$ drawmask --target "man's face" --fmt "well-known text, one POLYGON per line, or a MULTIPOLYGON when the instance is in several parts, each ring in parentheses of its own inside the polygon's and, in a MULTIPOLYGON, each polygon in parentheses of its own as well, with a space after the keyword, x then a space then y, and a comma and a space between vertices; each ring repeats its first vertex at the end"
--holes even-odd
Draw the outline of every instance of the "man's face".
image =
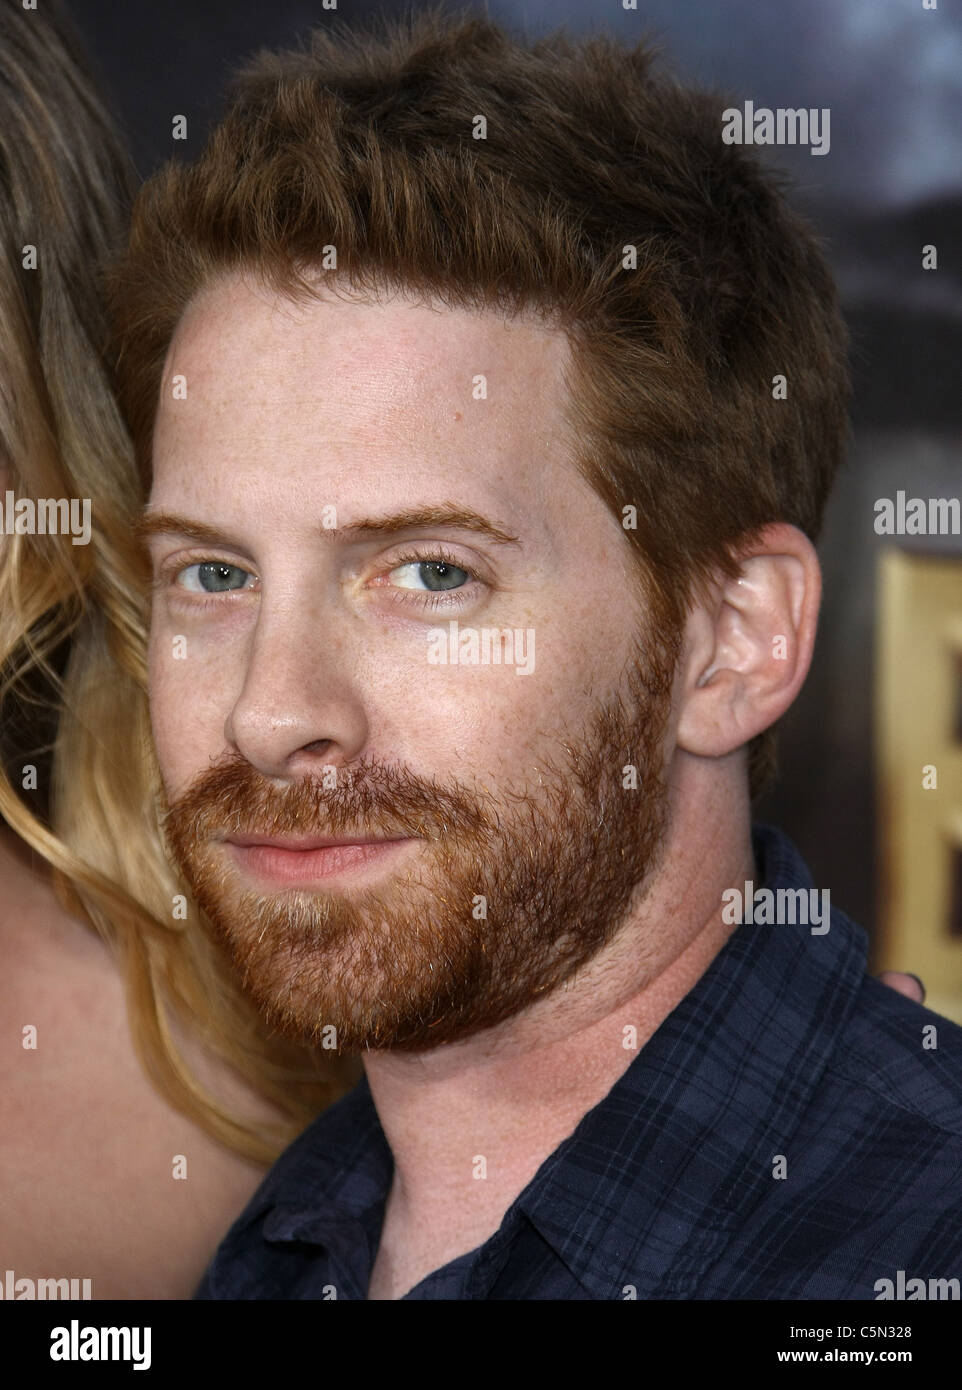
POLYGON ((644 620, 633 558, 619 523, 573 467, 562 431, 568 344, 561 333, 530 321, 430 307, 399 296, 372 302, 324 295, 300 305, 235 275, 204 291, 186 311, 168 356, 154 441, 154 483, 148 511, 186 518, 150 537, 155 576, 150 658, 151 721, 170 812, 167 831, 174 855, 257 1004, 280 1030, 305 1041, 335 1038, 339 1049, 428 1049, 506 1020, 559 985, 610 941, 653 861, 665 829, 675 647, 644 620))

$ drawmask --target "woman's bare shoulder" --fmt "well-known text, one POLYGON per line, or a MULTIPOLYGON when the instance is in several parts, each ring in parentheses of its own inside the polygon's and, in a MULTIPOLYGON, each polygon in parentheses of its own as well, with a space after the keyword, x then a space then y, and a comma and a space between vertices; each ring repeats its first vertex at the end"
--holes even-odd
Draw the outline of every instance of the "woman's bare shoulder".
MULTIPOLYGON (((0 1223, 6 1266, 27 1277, 91 1278, 93 1298, 190 1297, 216 1245, 263 1176, 263 1171, 223 1148, 159 1097, 140 1067, 128 1029, 123 983, 109 949, 82 923, 66 913, 27 850, 4 828, 0 834, 0 944, 4 965, 0 977, 0 1163, 0 1223)), ((249 1097, 248 1110, 257 1110, 256 1098, 249 1097)))

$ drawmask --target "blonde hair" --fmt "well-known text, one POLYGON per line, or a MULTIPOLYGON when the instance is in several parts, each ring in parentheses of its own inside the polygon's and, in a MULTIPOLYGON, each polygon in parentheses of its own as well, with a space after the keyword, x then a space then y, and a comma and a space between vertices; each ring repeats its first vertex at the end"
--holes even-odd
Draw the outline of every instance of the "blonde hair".
POLYGON ((0 0, 0 458, 17 498, 92 499, 90 544, 74 545, 71 535, 5 535, 0 546, 0 712, 4 731, 0 791, 0 816, 48 863, 60 902, 110 944, 125 982, 131 1038, 148 1077, 166 1100, 236 1152, 266 1164, 324 1107, 356 1080, 360 1066, 270 1037, 204 930, 196 910, 174 919, 176 896, 189 896, 164 853, 159 814, 159 779, 151 746, 146 689, 145 577, 131 527, 143 500, 129 439, 116 405, 109 365, 101 267, 121 244, 134 178, 109 114, 98 99, 69 27, 49 0, 42 13, 24 10, 17 0, 0 0), (171 1036, 173 1018, 282 1114, 274 1126, 234 1115, 204 1090, 171 1036), (23 791, 25 759, 45 768, 52 752, 49 793, 23 791))

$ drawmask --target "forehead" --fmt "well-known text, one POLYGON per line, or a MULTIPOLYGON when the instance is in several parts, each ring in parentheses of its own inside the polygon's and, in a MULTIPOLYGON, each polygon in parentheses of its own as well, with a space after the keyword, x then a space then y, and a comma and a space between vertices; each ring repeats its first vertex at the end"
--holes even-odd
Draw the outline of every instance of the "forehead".
POLYGON ((384 435, 406 438, 415 426, 419 440, 459 417, 473 440, 548 444, 559 436, 567 394, 564 375, 570 352, 565 334, 532 318, 505 318, 495 312, 452 308, 399 293, 380 294, 376 300, 320 289, 316 297, 299 303, 244 276, 232 275, 214 283, 191 301, 175 333, 166 362, 154 446, 161 454, 172 433, 188 428, 196 445, 205 443, 208 433, 240 435, 268 424, 273 433, 288 420, 297 429, 309 416, 333 445, 363 435, 371 444, 384 435), (173 377, 186 377, 186 399, 178 399, 173 377))
POLYGON ((213 283, 192 301, 178 326, 165 366, 153 443, 152 507, 189 510, 199 518, 292 534, 306 527, 319 502, 343 505, 345 525, 356 515, 448 502, 472 509, 511 531, 523 519, 528 538, 553 545, 601 506, 574 462, 567 419, 569 344, 565 333, 536 319, 447 307, 399 294, 365 298, 323 292, 300 303, 238 274, 213 283))

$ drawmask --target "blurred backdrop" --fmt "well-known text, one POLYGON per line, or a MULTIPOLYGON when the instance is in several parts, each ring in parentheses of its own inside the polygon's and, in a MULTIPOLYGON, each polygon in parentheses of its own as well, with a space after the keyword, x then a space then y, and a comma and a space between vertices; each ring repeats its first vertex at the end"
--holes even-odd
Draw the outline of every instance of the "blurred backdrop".
MULTIPOLYGON (((962 20, 946 0, 927 10, 921 0, 645 0, 508 0, 492 0, 480 10, 532 36, 564 24, 574 33, 607 30, 629 42, 653 33, 677 75, 723 89, 757 106, 831 109, 831 151, 814 158, 806 147, 769 151, 794 181, 794 201, 822 231, 843 295, 852 337, 856 389, 850 457, 830 508, 823 540, 825 599, 815 665, 805 690, 782 726, 780 780, 759 811, 791 833, 809 862, 818 885, 874 935, 876 962, 929 973, 928 989, 962 1021, 962 742, 962 569, 950 565, 938 590, 901 588, 905 631, 929 622, 934 640, 909 662, 905 635, 893 629, 894 654, 883 683, 878 656, 893 614, 877 611, 882 553, 903 548, 958 555, 962 540, 957 534, 906 539, 875 534, 875 502, 883 497, 962 497, 962 269, 962 20), (935 805, 923 834, 940 838, 938 855, 900 857, 898 847, 935 805), (941 781, 922 789, 922 764, 938 766, 941 781), (937 247, 937 269, 923 270, 924 246, 937 247), (937 936, 948 949, 941 955, 930 950, 937 936)), ((170 157, 194 158, 219 107, 226 74, 258 47, 289 45, 316 24, 363 21, 372 11, 400 8, 389 3, 342 0, 333 11, 318 0, 164 0, 68 0, 70 9, 123 126, 142 176, 170 157), (188 140, 171 140, 173 115, 188 116, 188 140)))

